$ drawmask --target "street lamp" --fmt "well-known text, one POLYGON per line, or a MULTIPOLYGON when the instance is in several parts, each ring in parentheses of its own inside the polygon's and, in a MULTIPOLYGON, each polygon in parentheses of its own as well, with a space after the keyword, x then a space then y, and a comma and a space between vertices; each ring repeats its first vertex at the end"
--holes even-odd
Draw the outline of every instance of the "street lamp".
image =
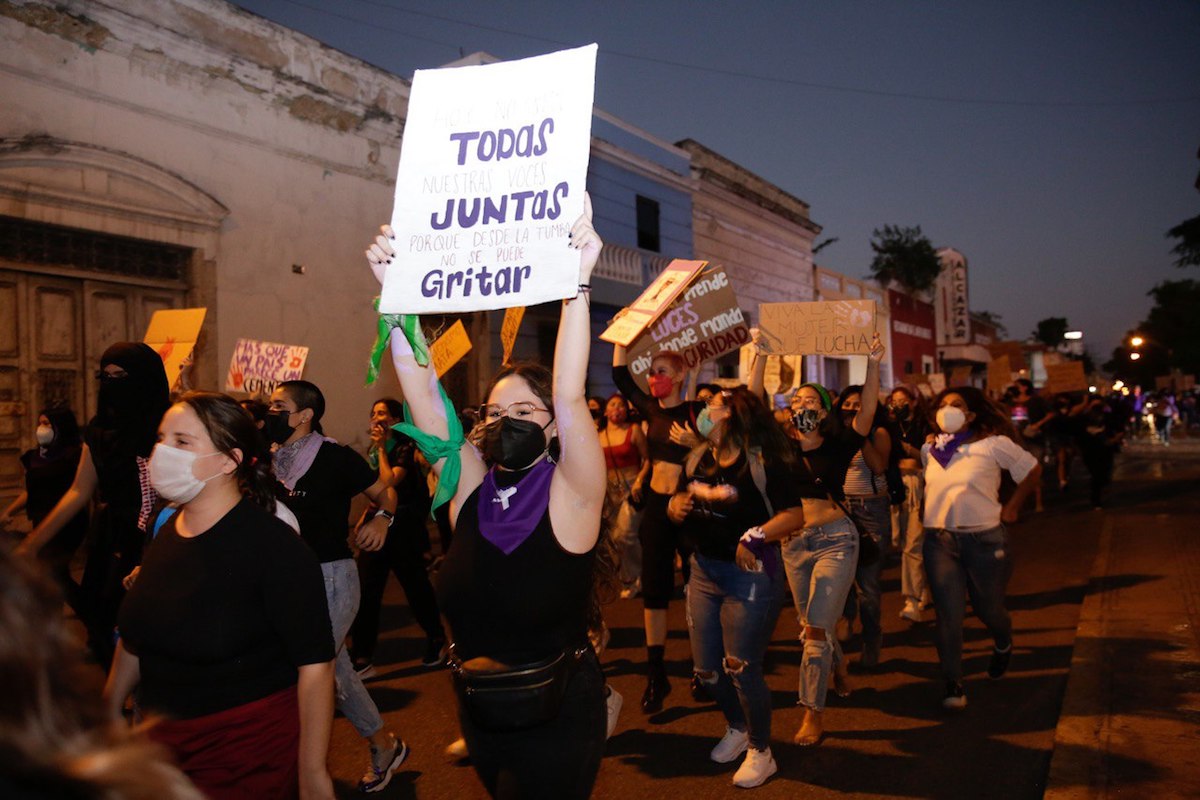
POLYGON ((1131 361, 1138 361, 1141 357, 1141 353, 1137 352, 1132 352, 1129 357, 1131 361))
POLYGON ((1144 344, 1145 341, 1143 337, 1139 335, 1136 335, 1131 338, 1130 343, 1134 348, 1139 347, 1144 344))

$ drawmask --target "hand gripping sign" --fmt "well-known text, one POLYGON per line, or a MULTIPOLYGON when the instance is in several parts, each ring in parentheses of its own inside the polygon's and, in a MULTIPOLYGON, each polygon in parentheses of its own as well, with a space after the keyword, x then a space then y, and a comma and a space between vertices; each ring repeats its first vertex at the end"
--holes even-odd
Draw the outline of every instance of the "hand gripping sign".
POLYGON ((379 308, 382 313, 422 314, 467 312, 531 305, 575 296, 578 292, 579 253, 568 246, 570 228, 582 212, 591 139, 596 44, 527 59, 486 65, 417 71, 413 80, 397 178, 392 222, 396 254, 386 273, 379 308))

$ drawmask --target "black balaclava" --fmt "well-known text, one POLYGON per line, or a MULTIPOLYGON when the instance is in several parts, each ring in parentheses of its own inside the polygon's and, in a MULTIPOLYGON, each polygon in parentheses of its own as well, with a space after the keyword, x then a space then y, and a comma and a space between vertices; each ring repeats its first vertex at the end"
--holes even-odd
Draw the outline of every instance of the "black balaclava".
POLYGON ((117 449, 147 457, 154 447, 161 418, 170 405, 169 388, 163 361, 153 349, 144 343, 132 342, 120 342, 110 346, 102 355, 100 361, 101 370, 108 365, 115 365, 125 370, 128 377, 100 381, 97 416, 92 424, 106 430, 111 436, 112 445, 117 449))

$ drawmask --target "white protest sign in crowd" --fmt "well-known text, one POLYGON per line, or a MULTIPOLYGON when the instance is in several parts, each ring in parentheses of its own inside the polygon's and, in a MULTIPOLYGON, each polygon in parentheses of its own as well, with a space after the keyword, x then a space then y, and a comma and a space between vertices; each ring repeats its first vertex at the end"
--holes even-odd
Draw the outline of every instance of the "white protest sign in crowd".
POLYGON ((582 212, 591 140, 591 126, 597 46, 587 46, 522 60, 485 65, 417 71, 413 80, 398 172, 392 222, 396 254, 386 273, 379 307, 382 313, 455 313, 531 305, 575 296, 578 292, 579 252, 569 247, 568 232, 582 212))
POLYGON ((290 345, 246 339, 238 339, 227 374, 226 391, 245 392, 252 395, 269 395, 281 382, 301 379, 309 351, 308 347, 290 345))

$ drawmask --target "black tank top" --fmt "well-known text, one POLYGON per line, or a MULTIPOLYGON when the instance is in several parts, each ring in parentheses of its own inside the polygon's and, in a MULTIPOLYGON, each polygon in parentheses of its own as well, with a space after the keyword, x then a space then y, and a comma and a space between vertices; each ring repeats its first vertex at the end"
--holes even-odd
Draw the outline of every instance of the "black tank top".
POLYGON ((482 536, 479 528, 478 507, 481 486, 470 495, 459 513, 452 544, 434 580, 438 603, 449 624, 459 657, 464 660, 484 656, 512 665, 536 662, 566 648, 585 646, 587 639, 587 607, 592 584, 594 550, 578 555, 564 550, 553 534, 547 508, 531 535, 508 555, 482 536))

